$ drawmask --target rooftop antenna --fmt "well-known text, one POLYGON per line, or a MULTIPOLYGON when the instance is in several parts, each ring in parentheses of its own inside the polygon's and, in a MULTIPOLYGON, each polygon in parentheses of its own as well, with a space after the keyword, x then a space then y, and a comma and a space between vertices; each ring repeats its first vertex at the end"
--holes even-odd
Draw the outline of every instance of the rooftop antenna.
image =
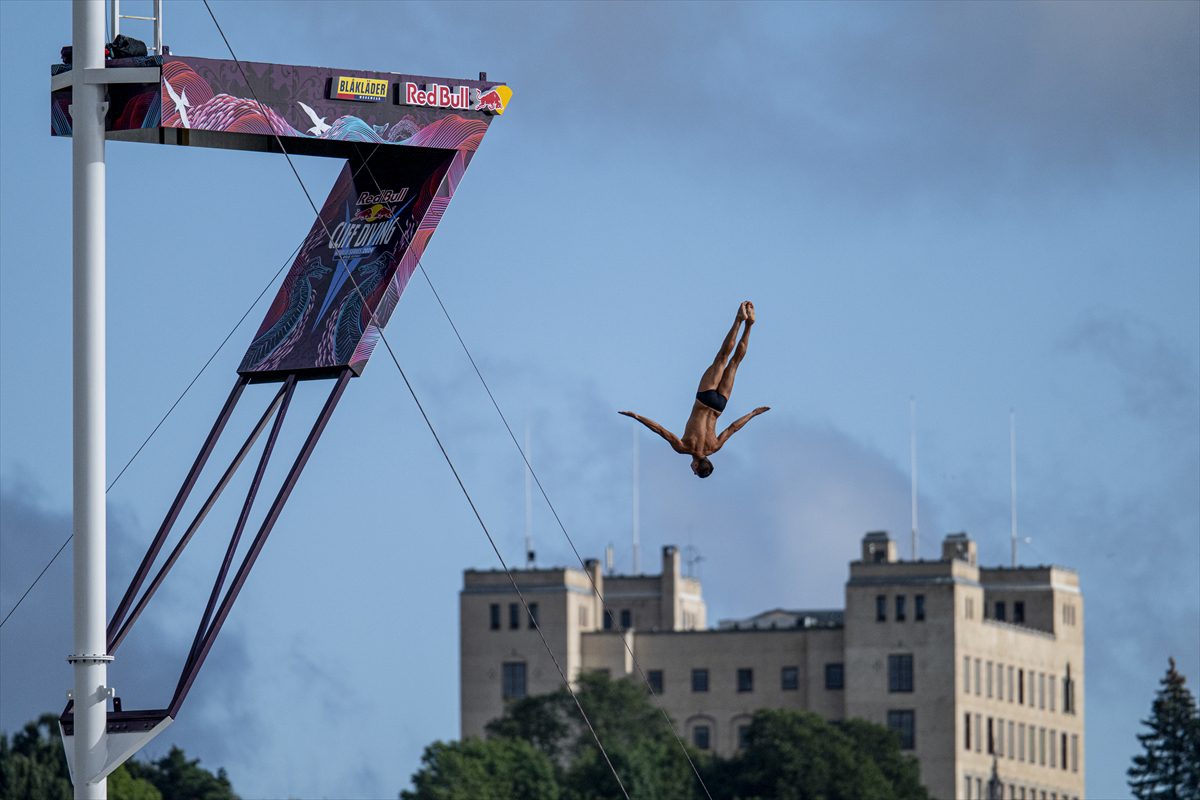
POLYGON ((526 563, 527 568, 532 568, 536 560, 532 537, 533 519, 532 474, 531 432, 530 426, 527 422, 525 433, 525 458, 526 466, 524 471, 525 483, 525 527, 524 544, 526 563))
POLYGON ((1015 454, 1016 444, 1015 419, 1015 411, 1010 408, 1010 494, 1011 540, 1011 566, 1015 569, 1019 563, 1017 554, 1018 542, 1017 511, 1016 498, 1016 458, 1015 454))
POLYGON ((698 578, 698 566, 705 559, 698 548, 690 544, 684 548, 685 577, 698 578))
POLYGON ((633 435, 633 476, 632 509, 632 574, 636 575, 640 574, 640 475, 640 448, 638 432, 635 428, 633 435))
POLYGON ((605 566, 606 574, 611 575, 613 574, 614 564, 614 548, 612 543, 610 542, 605 549, 605 566))
POLYGON ((918 559, 919 540, 918 529, 917 461, 916 430, 915 426, 916 412, 915 397, 910 396, 910 446, 911 510, 911 526, 912 546, 911 557, 914 562, 918 559))

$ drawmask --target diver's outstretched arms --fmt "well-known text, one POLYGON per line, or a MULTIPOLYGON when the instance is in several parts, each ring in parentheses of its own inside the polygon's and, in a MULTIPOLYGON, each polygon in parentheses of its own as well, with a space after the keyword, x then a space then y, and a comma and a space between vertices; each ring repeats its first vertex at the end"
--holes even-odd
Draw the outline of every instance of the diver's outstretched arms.
POLYGON ((618 411, 619 414, 633 418, 640 422, 668 442, 677 453, 686 454, 690 453, 683 445, 677 436, 657 422, 630 411, 618 411))
POLYGON ((764 406, 755 409, 731 423, 719 436, 717 442, 718 451, 728 440, 731 436, 740 430, 752 419, 757 416, 770 410, 770 407, 764 406))

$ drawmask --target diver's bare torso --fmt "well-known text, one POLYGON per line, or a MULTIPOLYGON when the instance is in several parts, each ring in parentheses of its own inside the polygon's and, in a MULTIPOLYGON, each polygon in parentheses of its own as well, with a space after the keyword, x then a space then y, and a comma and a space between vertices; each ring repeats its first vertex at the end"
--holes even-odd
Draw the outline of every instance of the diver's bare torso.
POLYGON ((678 437, 655 421, 629 411, 618 412, 636 419, 666 440, 677 453, 691 455, 693 472, 703 478, 712 473, 712 465, 706 457, 721 449, 728 439, 754 417, 767 411, 770 407, 759 407, 735 421, 718 436, 715 423, 724 409, 732 390, 737 370, 747 351, 749 332, 755 321, 754 306, 749 300, 740 305, 735 321, 716 356, 701 378, 690 415, 685 425, 682 437, 678 437), (738 328, 742 328, 741 340, 737 340, 738 328))

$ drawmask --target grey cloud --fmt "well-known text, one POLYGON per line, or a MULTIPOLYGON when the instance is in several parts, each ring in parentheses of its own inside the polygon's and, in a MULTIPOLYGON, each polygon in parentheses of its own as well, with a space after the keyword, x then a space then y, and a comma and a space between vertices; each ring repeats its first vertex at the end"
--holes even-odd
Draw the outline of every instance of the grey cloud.
MULTIPOLYGON (((773 410, 755 421, 713 459, 716 470, 711 478, 699 482, 680 458, 667 451, 653 461, 643 502, 650 528, 664 545, 682 526, 705 557, 703 579, 711 613, 743 615, 774 607, 842 607, 848 561, 858 558, 861 538, 865 531, 887 529, 895 535, 909 527, 909 477, 887 459, 840 430, 796 422, 773 410)), ((907 551, 907 535, 898 544, 907 551)))
POLYGON ((584 3, 552 6, 458 5, 448 8, 434 36, 456 35, 478 52, 507 59, 503 77, 515 85, 526 136, 559 140, 573 127, 607 128, 609 154, 682 152, 704 157, 714 169, 774 168, 788 183, 811 191, 869 193, 890 189, 893 201, 938 190, 985 198, 996 190, 1040 186, 1048 170, 1087 189, 1131 165, 1196 170, 1200 136, 1200 11, 1193 3, 925 4, 859 6, 835 20, 811 5, 734 4, 637 6, 584 3), (523 44, 501 54, 492 51, 496 40, 523 44))
MULTIPOLYGON (((44 712, 60 712, 73 679, 65 658, 71 650, 71 549, 69 545, 0 632, 0 730, 12 731, 44 712)), ((172 741, 209 764, 220 763, 233 755, 227 730, 255 731, 257 723, 240 710, 247 688, 242 677, 249 661, 245 642, 233 626, 225 627, 179 717, 163 741, 155 741, 146 751, 150 756, 164 753, 172 741)), ((70 515, 47 506, 39 489, 25 480, 6 476, 0 484, 0 607, 6 613, 70 532, 70 515)), ((184 618, 152 614, 154 603, 118 652, 109 679, 129 708, 158 708, 169 702, 201 610, 184 618)), ((109 610, 126 586, 114 577, 114 565, 132 565, 140 558, 150 535, 126 510, 110 506, 108 516, 109 561, 110 567, 109 610)), ((169 579, 155 602, 169 601, 172 587, 169 579)), ((243 755, 252 736, 238 739, 237 750, 243 755)))
POLYGON ((1197 425, 1197 400, 1200 382, 1195 362, 1184 348, 1169 338, 1154 323, 1111 312, 1093 311, 1074 325, 1063 338, 1062 345, 1069 352, 1089 355, 1112 367, 1116 371, 1127 410, 1142 417, 1166 414, 1183 422, 1190 420, 1193 430, 1197 425))

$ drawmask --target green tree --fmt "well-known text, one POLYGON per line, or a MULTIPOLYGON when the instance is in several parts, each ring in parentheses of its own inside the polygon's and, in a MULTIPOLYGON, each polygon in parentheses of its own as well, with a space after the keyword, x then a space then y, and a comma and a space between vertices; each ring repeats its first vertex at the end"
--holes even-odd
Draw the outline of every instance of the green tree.
POLYGON ((854 719, 838 723, 837 727, 848 736, 856 750, 879 769, 892 788, 893 796, 898 800, 923 800, 928 797, 928 792, 921 783, 919 765, 915 757, 907 755, 900 749, 900 742, 898 734, 879 725, 862 720, 854 719))
POLYGON ((548 757, 526 741, 504 737, 494 737, 484 740, 471 738, 461 742, 435 742, 427 747, 422 757, 422 767, 413 777, 414 791, 401 791, 401 800, 508 800, 513 797, 531 800, 558 800, 560 793, 555 777, 555 768, 548 757))
POLYGON ((784 710, 759 710, 750 721, 746 748, 727 764, 730 794, 742 798, 788 800, 927 800, 928 794, 916 779, 915 767, 900 752, 898 739, 886 729, 862 721, 833 725, 813 713, 784 710))
POLYGON ((1138 800, 1200 800, 1200 720, 1195 699, 1185 685, 1185 678, 1177 671, 1174 659, 1170 658, 1168 668, 1152 705, 1151 716, 1142 722, 1150 730, 1137 736, 1144 749, 1143 753, 1135 756, 1127 773, 1131 790, 1138 800))
POLYGON ((565 688, 550 694, 525 698, 510 705, 504 716, 488 725, 488 735, 524 739, 545 755, 557 767, 557 776, 566 800, 597 800, 621 795, 613 774, 614 769, 629 795, 648 800, 690 800, 697 795, 698 784, 661 711, 651 702, 645 686, 630 679, 614 680, 597 671, 581 675, 577 681, 576 695, 596 732, 595 738, 584 722, 574 701, 565 688), (612 770, 596 744, 597 736, 614 766, 612 770))
POLYGON ((509 703, 503 716, 487 725, 488 739, 449 744, 438 742, 426 749, 422 767, 413 777, 414 791, 401 793, 402 800, 455 800, 520 797, 572 800, 608 800, 622 795, 613 774, 614 769, 628 795, 643 800, 701 800, 705 795, 684 752, 700 771, 710 796, 746 800, 929 800, 915 759, 901 751, 899 735, 880 726, 857 720, 832 724, 809 712, 761 710, 751 719, 746 749, 727 760, 681 747, 643 685, 631 679, 613 680, 600 673, 586 673, 578 678, 576 694, 612 764, 612 770, 566 689, 509 703), (527 782, 516 789, 517 776, 527 782))
POLYGON ((224 769, 219 769, 215 774, 199 766, 199 759, 188 759, 184 751, 173 745, 169 753, 156 761, 130 761, 125 764, 132 777, 143 780, 154 786, 165 800, 238 800, 224 769))
MULTIPOLYGON (((44 714, 37 721, 27 723, 23 730, 13 735, 11 745, 6 736, 0 733, 0 797, 27 800, 71 800, 73 793, 66 758, 58 731, 58 718, 52 714, 44 714)), ((162 800, 162 796, 150 782, 134 777, 124 764, 109 775, 109 800, 162 800)))

